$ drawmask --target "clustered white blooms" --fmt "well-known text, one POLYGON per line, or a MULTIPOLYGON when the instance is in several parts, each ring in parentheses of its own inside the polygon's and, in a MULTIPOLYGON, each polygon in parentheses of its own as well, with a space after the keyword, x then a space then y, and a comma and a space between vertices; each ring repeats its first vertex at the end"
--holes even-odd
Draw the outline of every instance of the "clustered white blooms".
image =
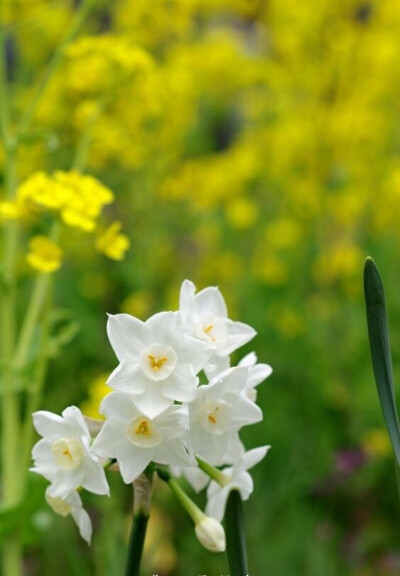
POLYGON ((109 494, 103 464, 116 459, 125 484, 134 482, 150 463, 169 466, 175 475, 184 475, 197 491, 208 486, 207 514, 218 521, 222 520, 228 495, 231 489, 238 489, 244 501, 249 497, 253 489, 252 479, 247 471, 264 457, 269 447, 265 446, 246 452, 239 436, 242 427, 261 421, 264 414, 256 403, 255 387, 269 376, 273 370, 266 364, 258 364, 254 352, 243 358, 236 367, 230 367, 230 354, 251 340, 257 334, 249 325, 229 320, 224 299, 217 287, 209 287, 197 293, 193 283, 187 280, 182 283, 179 311, 157 313, 145 322, 126 314, 109 315, 107 327, 108 336, 119 363, 108 379, 108 384, 113 391, 103 399, 99 410, 107 419, 92 444, 86 423, 78 408, 70 407, 63 411, 62 417, 43 411, 33 414, 35 428, 43 437, 33 449, 34 471, 42 475, 51 482, 45 497, 55 511, 63 515, 72 514, 85 540, 90 541, 91 527, 89 518, 76 491, 80 487, 98 494, 109 494), (199 461, 203 470, 216 469, 213 481, 199 468, 199 461), (200 385, 200 372, 206 382, 200 385))

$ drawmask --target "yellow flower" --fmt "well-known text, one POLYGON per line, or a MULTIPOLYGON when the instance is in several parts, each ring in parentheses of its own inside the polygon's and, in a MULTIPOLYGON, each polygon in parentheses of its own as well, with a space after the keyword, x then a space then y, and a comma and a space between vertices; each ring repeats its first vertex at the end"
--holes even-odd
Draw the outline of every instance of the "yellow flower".
POLYGON ((53 210, 59 212, 62 220, 69 226, 79 228, 87 232, 92 232, 96 226, 96 221, 105 205, 112 203, 114 199, 113 193, 92 176, 81 174, 73 171, 69 172, 58 171, 52 175, 48 175, 43 172, 36 172, 18 188, 17 197, 20 202, 28 202, 46 210, 53 210))
POLYGON ((252 227, 255 223, 258 217, 258 208, 256 204, 252 199, 244 197, 240 197, 228 203, 226 211, 228 219, 233 227, 240 229, 247 229, 252 227))
POLYGON ((103 399, 111 390, 106 384, 109 374, 104 373, 95 378, 89 386, 89 395, 88 399, 81 404, 81 408, 85 415, 94 418, 100 419, 104 419, 104 416, 99 413, 99 408, 100 404, 103 399))
POLYGON ((0 220, 14 220, 20 218, 22 215, 21 208, 18 202, 12 201, 5 201, 0 203, 0 220))
POLYGON ((363 435, 362 444, 364 450, 369 456, 373 458, 386 457, 391 454, 392 449, 388 435, 385 429, 381 428, 372 428, 363 435))
POLYGON ((110 258, 114 260, 122 260, 130 245, 130 241, 128 237, 120 232, 122 225, 118 221, 111 224, 96 240, 96 247, 98 251, 103 253, 110 258))
POLYGON ((51 177, 43 172, 37 172, 22 184, 19 187, 17 191, 17 197, 22 201, 31 201, 40 206, 47 209, 57 210, 67 201, 66 191, 63 187, 54 186, 51 177))
POLYGON ((62 260, 62 252, 61 248, 47 237, 42 235, 32 237, 29 243, 30 251, 27 256, 27 261, 32 267, 41 272, 48 273, 54 272, 60 268, 62 260))

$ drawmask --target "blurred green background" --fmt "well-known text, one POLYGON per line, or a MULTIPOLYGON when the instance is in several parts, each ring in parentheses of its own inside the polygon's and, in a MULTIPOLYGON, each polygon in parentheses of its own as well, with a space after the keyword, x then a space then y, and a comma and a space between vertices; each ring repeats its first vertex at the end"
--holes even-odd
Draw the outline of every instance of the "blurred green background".
MULTIPOLYGON (((269 456, 253 471, 256 490, 246 505, 250 576, 387 576, 400 573, 397 493, 394 466, 372 376, 364 315, 362 271, 365 256, 372 255, 381 269, 387 289, 395 373, 399 377, 400 355, 400 4, 395 0, 303 0, 99 0, 43 97, 18 165, 21 182, 35 171, 69 170, 79 140, 89 124, 90 140, 85 171, 96 176, 117 194, 109 216, 122 221, 132 246, 123 262, 110 262, 88 247, 86 233, 65 235, 66 260, 56 279, 56 303, 80 324, 76 338, 54 353, 42 408, 59 412, 70 403, 95 411, 104 380, 117 363, 106 337, 106 313, 127 312, 143 319, 163 309, 177 309, 180 284, 186 277, 202 288, 217 284, 227 300, 231 317, 254 326, 259 336, 234 358, 255 349, 259 360, 272 365, 274 373, 258 390, 265 421, 242 431, 247 448, 271 443, 269 456)), ((130 520, 131 490, 112 476, 112 499, 88 496, 85 500, 95 526, 91 549, 81 542, 73 521, 54 516, 43 500, 44 482, 31 478, 30 515, 26 523, 27 575, 122 575, 130 520)), ((10 32, 9 71, 16 114, 22 114, 44 69, 78 3, 71 0, 5 0, 5 25, 10 32)), ((162 576, 227 575, 226 557, 205 552, 194 538, 191 524, 164 486, 157 486, 146 564, 142 573, 162 576)), ((20 276, 28 291, 30 275, 21 252, 20 276)))

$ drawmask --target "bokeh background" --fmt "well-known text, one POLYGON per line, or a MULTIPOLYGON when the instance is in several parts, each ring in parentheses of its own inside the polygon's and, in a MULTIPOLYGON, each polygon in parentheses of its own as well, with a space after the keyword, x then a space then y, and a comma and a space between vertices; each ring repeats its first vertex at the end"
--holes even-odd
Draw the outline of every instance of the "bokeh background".
MULTIPOLYGON (((70 46, 35 115, 33 128, 18 161, 21 182, 37 171, 69 170, 83 132, 90 126, 90 139, 85 168, 117 194, 109 216, 121 221, 132 245, 123 262, 112 262, 93 252, 83 231, 62 237, 67 256, 56 280, 56 304, 80 331, 70 330, 55 345, 42 408, 59 412, 68 404, 77 404, 95 416, 107 376, 117 363, 106 337, 106 313, 127 312, 143 319, 163 309, 177 309, 180 284, 187 277, 200 288, 217 284, 227 300, 231 318, 254 325, 259 336, 234 358, 255 349, 259 361, 271 364, 275 372, 259 389, 259 401, 265 413, 264 422, 242 431, 246 446, 273 445, 266 459, 253 472, 256 490, 246 506, 250 575, 297 576, 388 576, 400 573, 397 493, 393 458, 379 407, 369 359, 362 288, 363 261, 368 254, 375 258, 385 279, 390 314, 395 375, 400 365, 400 4, 395 0, 167 0, 98 0, 77 40, 70 46)), ((31 479, 31 514, 26 523, 27 575, 122 575, 130 520, 131 490, 112 476, 112 499, 88 496, 85 501, 96 527, 92 545, 89 550, 70 519, 57 518, 45 505, 41 480, 31 479)), ((76 8, 73 0, 6 0, 6 25, 12 33, 8 53, 15 114, 21 114, 76 8)), ((228 574, 225 557, 203 551, 193 535, 191 524, 164 486, 157 487, 144 575, 177 576, 228 574)), ((28 288, 30 275, 21 252, 21 276, 28 288)))

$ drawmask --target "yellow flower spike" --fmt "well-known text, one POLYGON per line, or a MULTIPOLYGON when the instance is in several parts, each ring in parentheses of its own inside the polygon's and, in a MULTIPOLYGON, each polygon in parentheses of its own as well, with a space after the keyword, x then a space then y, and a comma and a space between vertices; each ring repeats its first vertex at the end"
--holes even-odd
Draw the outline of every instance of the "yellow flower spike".
POLYGON ((121 222, 118 221, 111 224, 96 240, 96 248, 98 251, 103 253, 110 258, 114 260, 122 260, 130 246, 130 240, 126 235, 119 233, 122 227, 121 222))
POLYGON ((31 267, 41 272, 50 273, 59 269, 61 265, 63 252, 59 246, 53 242, 47 237, 43 235, 39 235, 31 238, 29 244, 30 251, 27 255, 27 261, 31 267))

